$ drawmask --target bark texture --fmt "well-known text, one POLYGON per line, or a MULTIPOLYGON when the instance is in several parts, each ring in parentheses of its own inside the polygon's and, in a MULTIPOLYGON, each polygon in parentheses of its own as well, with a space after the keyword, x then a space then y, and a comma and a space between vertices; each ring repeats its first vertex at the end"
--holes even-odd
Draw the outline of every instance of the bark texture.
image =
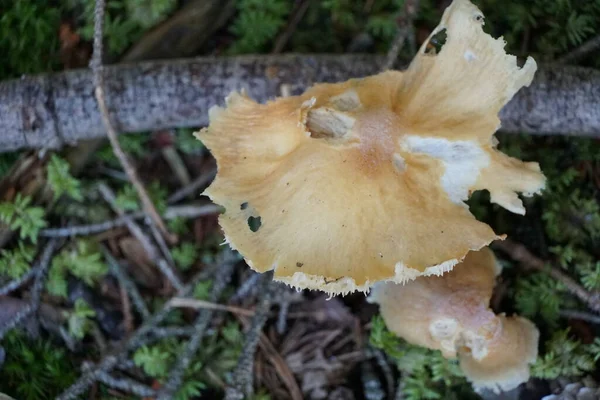
MULTIPOLYGON (((208 109, 215 104, 222 104, 224 97, 234 90, 245 89, 252 98, 262 101, 278 95, 282 84, 288 84, 293 94, 297 94, 316 82, 336 82, 377 73, 385 61, 384 57, 368 55, 279 55, 275 56, 248 56, 225 58, 202 58, 120 65, 105 68, 106 99, 115 127, 121 133, 205 125, 208 121, 208 109)), ((82 140, 104 137, 105 133, 94 95, 91 72, 86 69, 35 76, 0 83, 0 152, 28 148, 56 148, 82 140)), ((546 66, 539 69, 531 86, 521 90, 501 112, 502 130, 506 132, 525 132, 535 134, 558 134, 600 137, 600 71, 576 67, 546 66)))

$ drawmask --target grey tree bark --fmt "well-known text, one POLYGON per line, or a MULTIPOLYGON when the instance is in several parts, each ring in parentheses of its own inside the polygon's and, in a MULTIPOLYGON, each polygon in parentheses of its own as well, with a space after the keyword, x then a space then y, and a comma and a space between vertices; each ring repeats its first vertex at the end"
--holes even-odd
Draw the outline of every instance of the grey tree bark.
MULTIPOLYGON (((205 125, 208 121, 208 109, 215 104, 221 104, 225 96, 234 90, 246 89, 250 96, 260 101, 276 96, 282 83, 289 85, 293 94, 299 93, 316 82, 334 82, 378 73, 386 57, 367 55, 292 55, 248 56, 225 58, 202 58, 120 65, 106 68, 105 82, 107 103, 116 128, 121 133, 205 125)), ((82 140, 104 137, 105 133, 93 91, 91 72, 86 69, 35 76, 0 83, 0 152, 29 148, 56 148, 82 140)), ((576 67, 558 66, 544 66, 537 72, 532 86, 521 90, 501 112, 502 130, 506 132, 525 132, 533 134, 557 134, 600 137, 600 71, 576 67)))

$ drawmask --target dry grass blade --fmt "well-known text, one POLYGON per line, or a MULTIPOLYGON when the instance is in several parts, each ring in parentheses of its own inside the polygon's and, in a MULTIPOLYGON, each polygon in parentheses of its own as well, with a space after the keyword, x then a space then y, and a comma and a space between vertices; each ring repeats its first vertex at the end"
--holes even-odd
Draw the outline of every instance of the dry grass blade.
POLYGON ((255 313, 255 311, 233 306, 218 304, 212 302, 187 298, 176 297, 171 300, 170 303, 171 306, 177 308, 209 309, 216 310, 231 312, 232 313, 247 316, 253 316, 255 313))

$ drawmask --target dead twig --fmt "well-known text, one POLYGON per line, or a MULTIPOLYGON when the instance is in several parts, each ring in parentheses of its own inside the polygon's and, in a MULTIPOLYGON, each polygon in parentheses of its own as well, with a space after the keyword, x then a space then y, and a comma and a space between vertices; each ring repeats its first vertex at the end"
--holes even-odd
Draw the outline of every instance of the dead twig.
POLYGON ((44 248, 42 252, 38 263, 33 268, 35 271, 35 279, 31 291, 31 299, 29 305, 28 305, 0 328, 0 340, 2 340, 6 334, 8 332, 21 323, 33 314, 36 313, 40 305, 41 293, 43 289, 45 281, 52 257, 58 246, 58 240, 54 239, 51 239, 44 248))
POLYGON ((128 378, 116 378, 105 372, 100 372, 102 373, 98 374, 97 380, 102 383, 111 388, 120 390, 137 396, 146 397, 153 397, 156 395, 156 391, 148 386, 128 378))
POLYGON ((166 243, 155 225, 152 220, 146 219, 145 221, 148 226, 153 237, 170 268, 172 272, 175 268, 174 260, 170 251, 166 243))
POLYGON ((273 272, 271 271, 263 274, 259 300, 250 328, 246 334, 245 341, 239 360, 233 375, 233 384, 227 387, 225 397, 226 400, 242 400, 247 396, 253 395, 253 375, 254 358, 264 324, 266 323, 274 295, 279 288, 278 284, 272 281, 273 277, 273 272))
POLYGON ((580 60, 588 55, 593 52, 600 49, 600 35, 598 35, 593 38, 587 41, 577 48, 570 52, 562 56, 555 61, 555 63, 560 64, 567 64, 574 63, 580 60))
POLYGON ((103 46, 102 42, 105 6, 105 0, 96 0, 93 48, 93 54, 90 64, 93 74, 95 90, 95 95, 104 125, 115 156, 117 157, 123 168, 137 192, 144 209, 152 219, 167 241, 171 243, 175 242, 174 236, 168 231, 164 222, 155 207, 132 165, 129 161, 119 142, 116 131, 113 127, 106 102, 104 91, 103 65, 102 60, 103 46))
POLYGON ((414 19, 418 11, 418 0, 406 0, 401 14, 398 18, 398 28, 397 33, 387 54, 383 70, 392 69, 405 42, 411 35, 411 32, 415 29, 412 25, 414 19))
MULTIPOLYGON (((40 237, 61 237, 88 236, 104 232, 113 229, 126 226, 129 219, 140 219, 146 217, 145 211, 136 211, 105 222, 95 224, 83 225, 74 225, 61 228, 49 228, 41 230, 39 234, 40 237)), ((167 220, 178 218, 192 219, 204 216, 218 213, 221 209, 218 205, 212 204, 189 204, 185 205, 168 207, 163 216, 167 220)))
MULTIPOLYGON (((179 356, 176 362, 172 367, 169 376, 157 396, 157 400, 170 400, 181 386, 184 374, 191 363, 198 349, 213 315, 213 309, 203 309, 198 316, 194 325, 194 333, 179 356)), ((209 301, 214 303, 218 301, 219 297, 229 282, 233 271, 233 264, 227 261, 217 272, 209 297, 209 301)))
POLYGON ((150 313, 145 302, 142 297, 136 285, 122 268, 106 247, 102 246, 101 250, 110 267, 111 271, 125 290, 126 295, 131 297, 136 308, 136 309, 145 320, 150 317, 150 313))
POLYGON ((275 44, 272 51, 272 54, 276 54, 281 53, 287 43, 308 9, 311 4, 311 0, 301 0, 298 6, 293 11, 291 16, 285 29, 279 36, 276 40, 275 44))
POLYGON ((565 318, 576 319, 588 322, 595 324, 600 325, 600 316, 599 316, 585 312, 574 310, 560 310, 559 313, 560 316, 565 318))
POLYGON ((210 183, 215 177, 217 172, 216 168, 201 175, 195 179, 188 185, 185 186, 178 190, 168 197, 167 202, 168 204, 172 204, 176 203, 193 194, 196 194, 196 192, 210 183))
POLYGON ((125 214, 123 210, 117 205, 115 196, 112 190, 104 183, 100 183, 98 186, 99 191, 103 197, 110 205, 113 210, 121 217, 125 218, 125 223, 131 233, 140 243, 148 255, 150 259, 155 261, 155 264, 176 290, 181 290, 183 286, 180 280, 176 275, 172 268, 163 257, 161 257, 159 252, 151 241, 137 224, 125 214))
POLYGON ((563 272, 557 267, 550 265, 534 255, 523 245, 506 238, 504 241, 498 241, 494 243, 494 247, 500 249, 508 255, 514 260, 531 269, 542 272, 547 273, 555 279, 562 283, 567 289, 571 293, 585 303, 594 311, 600 312, 600 293, 596 292, 589 292, 573 279, 563 272))
POLYGON ((2 287, 0 287, 0 296, 4 296, 20 287, 36 274, 36 270, 32 268, 20 277, 9 282, 2 287))
POLYGON ((181 157, 173 145, 162 148, 161 152, 164 158, 179 181, 182 186, 185 186, 189 184, 191 180, 189 173, 181 157))

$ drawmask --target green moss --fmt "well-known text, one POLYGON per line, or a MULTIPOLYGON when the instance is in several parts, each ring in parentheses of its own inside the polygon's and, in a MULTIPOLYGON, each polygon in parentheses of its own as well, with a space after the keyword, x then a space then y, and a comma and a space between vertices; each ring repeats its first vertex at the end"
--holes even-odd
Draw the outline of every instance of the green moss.
POLYGON ((2 369, 2 379, 0 379, 0 391, 8 394, 19 400, 34 400, 54 398, 73 383, 77 375, 77 368, 73 365, 65 351, 54 343, 44 339, 31 340, 18 331, 13 331, 7 335, 3 343, 7 350, 7 358, 2 369))

